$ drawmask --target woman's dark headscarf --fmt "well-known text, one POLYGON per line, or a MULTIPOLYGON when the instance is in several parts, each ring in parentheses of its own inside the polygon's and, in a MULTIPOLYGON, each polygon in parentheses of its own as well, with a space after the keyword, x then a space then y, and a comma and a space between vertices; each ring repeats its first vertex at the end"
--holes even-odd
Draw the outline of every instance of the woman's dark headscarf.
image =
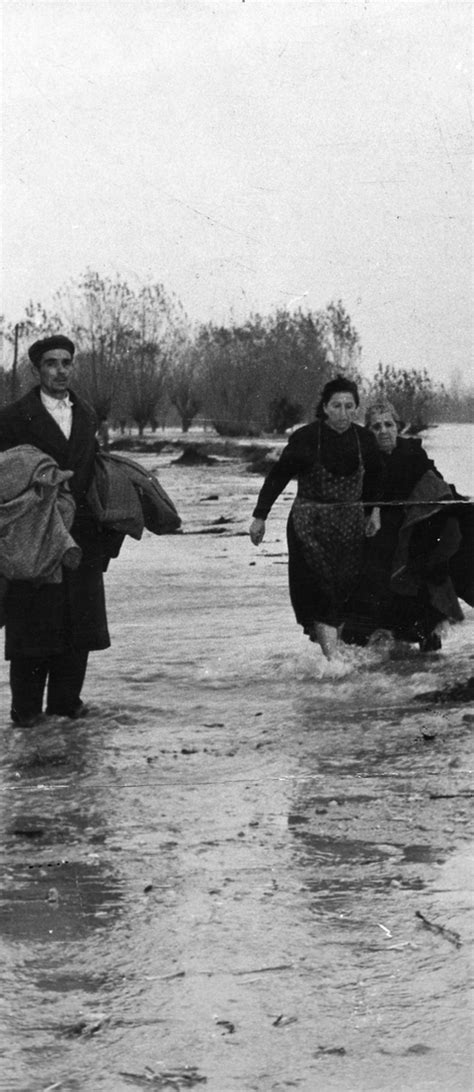
POLYGON ((316 410, 316 418, 320 419, 324 419, 324 407, 329 401, 334 394, 343 393, 347 393, 352 395, 354 399, 357 408, 359 405, 359 395, 356 383, 342 376, 339 376, 334 379, 326 383, 322 391, 316 410))

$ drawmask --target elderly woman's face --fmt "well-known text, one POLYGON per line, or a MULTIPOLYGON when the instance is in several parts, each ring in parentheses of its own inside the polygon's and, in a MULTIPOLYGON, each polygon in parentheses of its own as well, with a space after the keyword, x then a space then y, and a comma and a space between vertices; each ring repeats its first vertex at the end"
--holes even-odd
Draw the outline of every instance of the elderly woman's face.
POLYGON ((349 428, 354 418, 357 408, 355 400, 352 394, 345 392, 333 394, 327 403, 325 403, 323 407, 329 426, 338 432, 344 432, 349 428))
POLYGON ((393 416, 389 413, 374 413, 371 418, 369 427, 375 436, 378 445, 381 451, 387 453, 391 453, 394 449, 396 444, 398 428, 393 416))

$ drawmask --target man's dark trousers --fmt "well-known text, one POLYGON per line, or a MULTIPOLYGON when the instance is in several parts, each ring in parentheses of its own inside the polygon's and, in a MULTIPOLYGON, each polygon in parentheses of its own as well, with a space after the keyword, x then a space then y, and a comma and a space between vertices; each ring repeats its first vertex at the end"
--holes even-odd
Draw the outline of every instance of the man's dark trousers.
POLYGON ((80 695, 86 672, 88 656, 88 651, 75 650, 44 658, 16 656, 10 660, 10 682, 12 697, 12 717, 14 721, 40 715, 42 711, 43 697, 47 681, 47 713, 65 716, 75 716, 81 707, 80 695))

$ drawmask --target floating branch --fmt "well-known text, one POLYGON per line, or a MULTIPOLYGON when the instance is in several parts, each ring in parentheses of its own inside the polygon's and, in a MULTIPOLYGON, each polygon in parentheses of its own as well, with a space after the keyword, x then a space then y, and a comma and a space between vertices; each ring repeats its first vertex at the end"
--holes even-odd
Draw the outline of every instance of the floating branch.
POLYGON ((421 921, 426 928, 435 933, 444 936, 448 941, 452 943, 458 948, 460 948, 462 944, 461 937, 457 932, 446 927, 429 921, 420 911, 416 911, 415 914, 421 921))

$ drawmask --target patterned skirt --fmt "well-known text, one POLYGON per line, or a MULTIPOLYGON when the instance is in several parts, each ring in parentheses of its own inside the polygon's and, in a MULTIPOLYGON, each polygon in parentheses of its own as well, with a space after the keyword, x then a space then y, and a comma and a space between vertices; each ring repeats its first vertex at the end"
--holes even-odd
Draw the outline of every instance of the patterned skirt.
POLYGON ((290 597, 297 621, 310 634, 316 622, 323 623, 333 626, 340 626, 344 619, 344 608, 347 600, 354 590, 360 574, 364 536, 364 511, 361 502, 346 504, 322 504, 296 497, 288 521, 289 577, 290 597))

